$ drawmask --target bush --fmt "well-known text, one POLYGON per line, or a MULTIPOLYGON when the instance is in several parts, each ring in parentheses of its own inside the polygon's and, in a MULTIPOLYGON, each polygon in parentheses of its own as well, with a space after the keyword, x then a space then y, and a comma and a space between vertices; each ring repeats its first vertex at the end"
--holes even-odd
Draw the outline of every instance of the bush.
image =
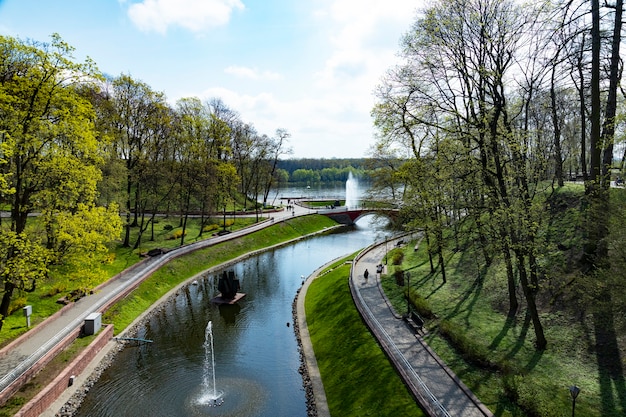
POLYGON ((163 230, 168 231, 169 231, 173 230, 173 226, 171 224, 167 224, 163 226, 163 230))
POLYGON ((410 297, 411 303, 417 311, 419 315, 426 319, 433 319, 435 316, 434 312, 432 311, 428 302, 422 296, 418 294, 411 290, 410 297))
POLYGON ((439 329, 443 336, 454 346, 457 351, 461 353, 466 360, 486 368, 500 370, 498 365, 490 360, 490 353, 486 347, 467 335, 465 331, 450 321, 446 320, 441 320, 439 324, 439 329))
POLYGON ((27 303, 26 297, 21 297, 14 299, 11 303, 9 309, 9 315, 10 315, 14 312, 20 310, 24 307, 26 306, 26 301, 27 303))
POLYGON ((205 225, 202 230, 204 232, 210 232, 219 228, 220 227, 216 224, 207 224, 209 225, 205 225))
POLYGON ((397 285, 399 286, 403 286, 405 285, 404 280, 404 272, 402 269, 398 268, 397 270, 396 268, 393 274, 397 285))
MULTIPOLYGON (((183 231, 181 230, 177 230, 173 232, 169 239, 172 240, 180 239, 183 235, 183 231)), ((186 230, 184 233, 185 237, 187 234, 186 230)))
POLYGON ((401 250, 394 250, 392 253, 392 260, 391 260, 393 265, 401 265, 404 258, 404 252, 401 250))
POLYGON ((563 414, 559 404, 555 404, 553 391, 548 392, 539 388, 537 384, 529 379, 531 378, 518 374, 505 376, 503 379, 505 394, 522 408, 528 416, 537 417, 553 417, 562 416, 563 414))
POLYGON ((51 297, 61 293, 63 293, 68 290, 67 289, 66 285, 62 284, 58 285, 56 285, 51 288, 46 294, 47 297, 51 297))

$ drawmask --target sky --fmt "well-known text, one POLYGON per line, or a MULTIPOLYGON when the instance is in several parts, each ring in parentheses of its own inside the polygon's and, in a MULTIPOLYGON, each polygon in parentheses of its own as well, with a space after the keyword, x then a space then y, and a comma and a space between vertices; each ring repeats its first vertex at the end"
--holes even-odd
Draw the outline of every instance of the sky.
POLYGON ((288 158, 364 158, 375 141, 371 111, 375 103, 374 90, 387 70, 398 62, 399 42, 415 20, 423 0, 0 0, 0 34, 25 40, 50 41, 50 34, 58 33, 65 42, 74 47, 76 60, 81 61, 87 56, 94 60, 101 72, 113 76, 127 74, 149 85, 152 90, 164 93, 171 104, 184 97, 197 97, 204 101, 218 97, 230 108, 238 112, 242 121, 254 125, 258 133, 274 136, 277 129, 286 129, 291 135, 288 144, 293 152, 288 158))

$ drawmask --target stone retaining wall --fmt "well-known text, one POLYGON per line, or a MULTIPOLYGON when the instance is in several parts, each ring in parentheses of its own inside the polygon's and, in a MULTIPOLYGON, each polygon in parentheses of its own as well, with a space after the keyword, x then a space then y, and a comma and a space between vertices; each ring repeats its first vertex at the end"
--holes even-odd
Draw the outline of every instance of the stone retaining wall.
POLYGON ((108 342, 113 336, 113 325, 106 325, 103 329, 91 344, 77 357, 45 388, 23 407, 14 417, 37 417, 47 409, 69 386, 71 376, 80 374, 89 364, 98 353, 108 342))

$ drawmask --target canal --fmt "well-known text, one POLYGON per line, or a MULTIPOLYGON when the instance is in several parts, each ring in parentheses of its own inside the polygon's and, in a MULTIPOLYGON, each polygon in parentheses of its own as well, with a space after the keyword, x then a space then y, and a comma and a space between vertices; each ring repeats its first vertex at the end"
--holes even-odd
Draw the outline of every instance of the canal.
POLYGON ((201 279, 182 290, 149 318, 139 331, 137 337, 153 340, 153 343, 126 348, 116 356, 114 364, 108 368, 88 394, 77 416, 180 416, 307 417, 306 400, 299 371, 300 356, 293 328, 292 304, 304 278, 329 261, 356 251, 384 238, 386 223, 369 216, 362 218, 352 230, 312 238, 250 258, 232 267, 246 297, 237 304, 218 306, 209 301, 217 294, 217 273, 203 275, 201 279), (212 324, 215 388, 222 393, 223 405, 212 406, 206 402, 206 387, 202 384, 207 372, 205 340, 208 321, 212 324))

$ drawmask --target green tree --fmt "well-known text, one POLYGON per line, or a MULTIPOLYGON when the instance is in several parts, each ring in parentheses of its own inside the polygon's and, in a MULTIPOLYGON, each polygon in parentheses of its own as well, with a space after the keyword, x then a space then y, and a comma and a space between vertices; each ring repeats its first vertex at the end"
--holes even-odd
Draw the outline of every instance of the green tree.
POLYGON ((0 278, 4 286, 0 310, 0 327, 9 310, 11 299, 15 291, 34 291, 39 280, 47 275, 51 263, 66 263, 83 266, 76 273, 86 272, 99 263, 106 252, 101 243, 115 235, 117 213, 96 209, 97 183, 100 178, 101 149, 96 138, 93 107, 80 91, 82 85, 99 81, 99 73, 90 61, 80 64, 73 62, 72 48, 61 40, 58 35, 53 35, 50 43, 23 42, 9 37, 0 37, 0 137, 3 151, 2 172, 3 202, 10 206, 10 224, 3 227, 0 249, 0 278), (44 232, 27 227, 28 216, 38 212, 44 232), (77 237, 88 237, 82 244, 90 246, 90 250, 77 250, 77 237), (96 224, 79 219, 97 215, 101 220, 96 224))
POLYGON ((148 152, 155 150, 151 144, 157 140, 159 119, 163 117, 162 109, 166 107, 164 95, 154 91, 146 84, 133 78, 129 75, 121 75, 112 81, 107 99, 106 105, 101 107, 103 119, 100 124, 103 137, 111 138, 110 150, 113 156, 125 162, 125 208, 126 214, 125 233, 123 243, 124 247, 130 247, 130 228, 138 225, 138 219, 141 211, 139 206, 142 200, 143 186, 140 180, 145 177, 143 170, 147 167, 148 152))
POLYGON ((390 70, 386 81, 378 90, 380 101, 374 112, 381 135, 379 148, 389 148, 388 142, 400 147, 414 160, 408 167, 406 203, 419 218, 433 241, 431 247, 439 254, 444 245, 442 228, 450 223, 450 212, 463 211, 465 219, 474 221, 483 242, 487 241, 502 252, 508 276, 511 315, 517 311, 515 271, 518 277, 535 332, 537 349, 544 349, 547 344, 536 303, 539 273, 537 254, 543 244, 536 229, 543 207, 535 197, 538 185, 547 172, 539 157, 533 159, 542 143, 528 139, 535 133, 525 118, 525 104, 534 99, 534 87, 538 74, 527 71, 527 64, 535 59, 524 47, 537 22, 535 8, 522 9, 513 1, 489 0, 441 1, 426 10, 403 40, 403 54, 406 64, 390 70), (516 73, 526 76, 518 89, 511 88, 516 73))

